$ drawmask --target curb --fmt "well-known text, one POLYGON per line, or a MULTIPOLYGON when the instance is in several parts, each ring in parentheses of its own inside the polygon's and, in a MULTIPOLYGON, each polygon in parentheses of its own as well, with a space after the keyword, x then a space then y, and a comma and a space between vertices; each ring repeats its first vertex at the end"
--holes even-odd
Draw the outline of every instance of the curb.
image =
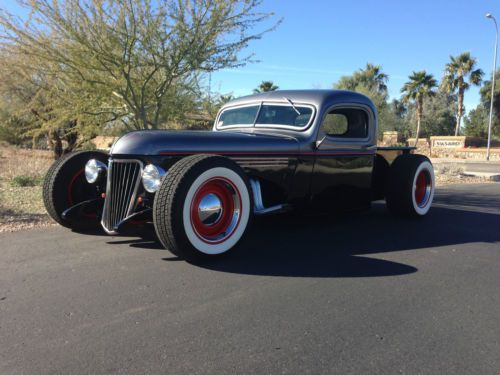
POLYGON ((496 173, 478 172, 472 172, 469 171, 461 173, 465 176, 478 177, 484 177, 492 181, 496 181, 499 182, 500 180, 500 174, 496 173))

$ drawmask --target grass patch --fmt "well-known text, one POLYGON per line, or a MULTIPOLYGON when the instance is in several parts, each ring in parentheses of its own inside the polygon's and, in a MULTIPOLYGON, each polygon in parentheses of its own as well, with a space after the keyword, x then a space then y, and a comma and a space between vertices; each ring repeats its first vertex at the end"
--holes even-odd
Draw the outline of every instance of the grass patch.
POLYGON ((42 187, 44 177, 48 169, 53 162, 52 153, 48 151, 22 149, 17 147, 0 145, 0 232, 20 229, 40 225, 51 222, 44 207, 42 196, 42 187))
POLYGON ((0 183, 0 193, 2 201, 0 205, 0 214, 5 211, 23 213, 32 213, 39 214, 46 213, 43 202, 42 193, 42 186, 12 186, 4 182, 0 183))
POLYGON ((19 175, 21 176, 16 176, 11 179, 10 184, 13 187, 27 187, 42 186, 43 182, 43 177, 39 176, 33 176, 19 175))

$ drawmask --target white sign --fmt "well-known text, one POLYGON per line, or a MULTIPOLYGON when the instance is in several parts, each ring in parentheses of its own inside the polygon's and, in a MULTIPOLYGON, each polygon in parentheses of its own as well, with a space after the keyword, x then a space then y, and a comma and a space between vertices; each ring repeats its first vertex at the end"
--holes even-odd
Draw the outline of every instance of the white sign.
POLYGON ((459 140, 434 140, 433 145, 433 147, 448 148, 459 148, 463 147, 464 144, 463 141, 459 140))

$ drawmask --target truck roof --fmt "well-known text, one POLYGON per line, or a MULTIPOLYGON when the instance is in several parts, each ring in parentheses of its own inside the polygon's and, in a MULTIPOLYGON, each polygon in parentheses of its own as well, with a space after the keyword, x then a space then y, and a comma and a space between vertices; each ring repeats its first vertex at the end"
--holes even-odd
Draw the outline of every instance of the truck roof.
POLYGON ((292 102, 313 104, 322 109, 326 106, 328 107, 335 104, 345 104, 352 103, 363 104, 371 108, 375 114, 376 110, 371 99, 364 95, 353 91, 326 89, 306 89, 304 90, 279 90, 260 93, 241 97, 231 101, 223 107, 231 106, 261 101, 284 101, 284 98, 290 99, 292 102))

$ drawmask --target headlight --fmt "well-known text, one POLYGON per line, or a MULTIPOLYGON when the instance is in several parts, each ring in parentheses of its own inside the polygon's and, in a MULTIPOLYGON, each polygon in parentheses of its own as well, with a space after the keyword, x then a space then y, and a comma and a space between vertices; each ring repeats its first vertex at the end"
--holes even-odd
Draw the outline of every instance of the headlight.
POLYGON ((167 173, 160 167, 152 164, 148 164, 144 169, 142 173, 142 181, 144 188, 147 192, 152 193, 156 192, 160 188, 161 178, 167 173))
POLYGON ((89 184, 90 183, 95 183, 98 179, 100 175, 101 174, 107 170, 107 166, 103 163, 100 161, 95 159, 91 159, 86 163, 85 168, 85 176, 89 184))

